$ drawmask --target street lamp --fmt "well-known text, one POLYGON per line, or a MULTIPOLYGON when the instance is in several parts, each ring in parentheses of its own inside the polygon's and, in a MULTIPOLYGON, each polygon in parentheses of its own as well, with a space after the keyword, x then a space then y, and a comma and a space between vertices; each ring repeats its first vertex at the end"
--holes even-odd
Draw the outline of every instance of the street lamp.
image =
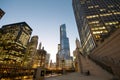
POLYGON ((64 66, 65 60, 63 58, 62 63, 62 71, 64 75, 64 66))

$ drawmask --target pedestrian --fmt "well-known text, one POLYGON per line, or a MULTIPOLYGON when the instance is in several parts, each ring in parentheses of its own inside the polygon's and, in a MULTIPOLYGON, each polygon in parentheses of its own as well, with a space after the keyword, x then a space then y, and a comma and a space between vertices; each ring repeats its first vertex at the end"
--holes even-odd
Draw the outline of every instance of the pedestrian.
POLYGON ((90 75, 90 71, 88 69, 87 74, 88 75, 90 75))

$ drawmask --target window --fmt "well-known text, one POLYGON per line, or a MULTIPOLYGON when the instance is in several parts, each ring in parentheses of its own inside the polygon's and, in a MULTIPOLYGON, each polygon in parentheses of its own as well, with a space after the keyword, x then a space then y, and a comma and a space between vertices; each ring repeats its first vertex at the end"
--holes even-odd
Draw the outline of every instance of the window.
POLYGON ((89 24, 98 24, 100 22, 98 21, 91 21, 93 22, 89 22, 89 24))
POLYGON ((105 9, 100 9, 101 12, 107 10, 105 9))
POLYGON ((114 12, 113 14, 117 15, 120 14, 120 12, 114 12))
POLYGON ((87 19, 91 18, 95 18, 100 16, 98 15, 89 15, 91 16, 86 16, 87 19))
POLYGON ((117 21, 113 21, 115 22, 108 22, 104 24, 106 25, 112 25, 119 24, 119 22, 117 21))
POLYGON ((106 13, 104 14, 100 14, 101 18, 103 16, 109 16, 113 14, 111 13, 106 13))
POLYGON ((92 6, 88 6, 88 9, 95 8, 92 6))

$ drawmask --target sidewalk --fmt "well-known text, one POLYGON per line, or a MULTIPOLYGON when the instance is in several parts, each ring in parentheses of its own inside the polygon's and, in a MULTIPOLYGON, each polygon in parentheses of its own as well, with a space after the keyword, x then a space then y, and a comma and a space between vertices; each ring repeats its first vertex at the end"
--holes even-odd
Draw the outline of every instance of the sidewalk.
POLYGON ((44 79, 47 80, 110 80, 114 77, 112 75, 103 69, 99 66, 89 59, 87 58, 83 58, 82 56, 82 63, 84 63, 83 66, 84 70, 89 70, 90 71, 90 75, 88 76, 81 74, 77 72, 72 73, 68 73, 64 75, 51 77, 44 79))
POLYGON ((46 78, 45 80, 110 80, 111 78, 100 77, 93 75, 86 76, 76 72, 72 73, 71 73, 59 76, 46 78))

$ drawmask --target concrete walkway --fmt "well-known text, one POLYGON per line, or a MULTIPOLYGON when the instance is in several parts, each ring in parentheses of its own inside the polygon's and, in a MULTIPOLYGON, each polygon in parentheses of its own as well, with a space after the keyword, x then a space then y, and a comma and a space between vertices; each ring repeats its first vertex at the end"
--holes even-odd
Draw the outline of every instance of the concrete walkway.
POLYGON ((72 73, 71 73, 59 76, 46 78, 45 80, 110 80, 111 78, 100 77, 93 75, 86 76, 76 72, 72 73))
POLYGON ((89 70, 90 71, 90 75, 88 76, 87 76, 83 74, 81 74, 77 72, 72 73, 68 73, 64 75, 58 76, 54 77, 56 76, 47 78, 44 80, 110 80, 114 77, 112 75, 103 69, 92 61, 90 59, 82 57, 82 63, 84 63, 83 66, 84 70, 89 70))

